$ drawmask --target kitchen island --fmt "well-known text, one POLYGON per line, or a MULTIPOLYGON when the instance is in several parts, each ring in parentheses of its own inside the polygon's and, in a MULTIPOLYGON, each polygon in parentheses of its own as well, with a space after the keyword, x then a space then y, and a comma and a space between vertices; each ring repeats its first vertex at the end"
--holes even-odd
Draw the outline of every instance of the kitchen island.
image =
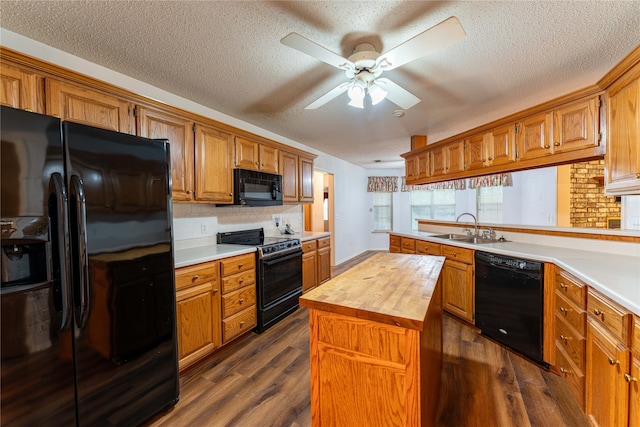
POLYGON ((388 425, 409 426, 434 425, 442 362, 442 296, 440 273, 445 257, 380 253, 302 296, 299 303, 310 309, 311 409, 313 426, 367 426, 388 425))

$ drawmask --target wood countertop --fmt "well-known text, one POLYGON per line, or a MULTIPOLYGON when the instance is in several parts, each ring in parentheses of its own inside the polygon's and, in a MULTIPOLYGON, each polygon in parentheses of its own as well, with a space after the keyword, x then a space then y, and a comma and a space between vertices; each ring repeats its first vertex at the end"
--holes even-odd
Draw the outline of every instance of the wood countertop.
POLYGON ((300 297, 300 305, 306 307, 422 331, 434 289, 438 281, 445 258, 438 256, 410 255, 404 254, 379 253, 342 274, 300 297))

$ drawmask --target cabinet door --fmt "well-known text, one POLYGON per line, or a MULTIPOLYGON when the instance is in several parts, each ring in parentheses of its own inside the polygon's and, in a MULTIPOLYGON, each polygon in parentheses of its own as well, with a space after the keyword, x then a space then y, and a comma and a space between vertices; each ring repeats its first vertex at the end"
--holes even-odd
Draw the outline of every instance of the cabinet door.
POLYGON ((240 137, 235 137, 235 166, 238 168, 253 170, 259 170, 259 156, 258 143, 255 141, 240 137))
POLYGON ((331 254, 329 246, 324 248, 318 249, 317 253, 318 255, 318 283, 321 284, 331 279, 331 254))
POLYGON ((176 313, 178 337, 178 345, 179 367, 182 369, 214 350, 216 346, 214 339, 214 327, 218 327, 216 321, 214 324, 214 307, 219 306, 219 293, 216 288, 215 293, 211 283, 196 286, 177 292, 176 297, 176 313), (214 294, 218 299, 214 299, 214 294))
POLYGON ((418 181, 421 182, 425 179, 429 177, 431 172, 429 162, 430 157, 429 152, 424 152, 417 155, 418 168, 417 169, 418 176, 417 177, 418 181))
POLYGON ((194 143, 193 122, 188 118, 182 117, 166 112, 145 107, 138 107, 137 114, 139 136, 157 139, 167 139, 170 144, 170 148, 172 175, 172 195, 174 201, 190 201, 194 199, 194 143))
POLYGON ((308 253, 303 254, 302 263, 302 272, 303 280, 302 291, 303 293, 316 287, 318 283, 317 264, 317 251, 313 251, 308 253))
POLYGON ((454 173, 463 172, 465 169, 464 141, 459 141, 459 142, 448 144, 446 148, 447 148, 446 166, 445 173, 454 173))
POLYGON ((313 163, 314 165, 313 159, 303 157, 299 157, 299 201, 303 203, 314 203, 313 185, 313 163))
POLYGON ((442 148, 437 148, 430 151, 431 155, 431 176, 438 176, 444 174, 446 165, 445 162, 445 147, 440 147, 442 148))
POLYGON ((543 157, 551 154, 550 135, 551 113, 543 113, 525 119, 517 126, 517 143, 516 158, 522 160, 543 157))
POLYGON ((280 151, 279 161, 280 173, 282 175, 283 183, 282 181, 283 202, 288 203, 286 202, 298 203, 298 178, 299 174, 298 167, 298 156, 292 153, 280 151))
POLYGON ((406 182, 409 184, 417 182, 417 180, 419 173, 419 164, 418 155, 413 155, 405 159, 405 168, 406 182))
POLYGON ((591 317, 587 323, 586 362, 586 413, 593 426, 608 427, 627 427, 629 387, 624 378, 629 365, 629 350, 603 330, 591 317))
POLYGON ((267 145, 263 144, 259 144, 259 156, 260 164, 259 169, 264 172, 278 174, 278 149, 274 147, 267 145))
POLYGON ((128 101, 93 90, 53 79, 46 78, 46 114, 65 120, 125 133, 135 134, 135 122, 132 117, 133 107, 128 101))
POLYGON ((471 136, 466 142, 465 154, 466 156, 466 162, 468 169, 479 169, 487 165, 489 155, 488 151, 487 138, 486 134, 480 134, 471 136))
POLYGON ((515 140, 515 125, 508 125, 491 130, 493 131, 488 135, 489 153, 488 161, 493 165, 499 165, 508 163, 514 161, 514 156, 513 155, 516 143, 515 140))
POLYGON ((444 309, 451 313, 468 321, 473 323, 473 303, 474 299, 473 290, 473 269, 471 265, 447 259, 444 264, 442 272, 443 287, 444 293, 443 297, 444 309))
POLYGON ((41 113, 45 113, 45 107, 44 96, 45 92, 44 87, 44 77, 20 68, 11 66, 3 63, 0 69, 0 104, 14 108, 34 112, 41 113))
POLYGON ((196 125, 195 144, 195 160, 196 180, 195 184, 196 200, 220 203, 233 203, 233 179, 232 158, 233 136, 229 133, 211 127, 196 125))
POLYGON ((596 97, 567 105, 554 111, 553 116, 554 152, 563 152, 586 148, 598 145, 598 139, 596 139, 598 118, 598 98, 596 97))
MULTIPOLYGON (((611 89, 607 95, 607 143, 605 160, 606 164, 606 194, 640 194, 640 76, 634 80, 625 82, 611 89)), ((640 73, 640 66, 638 66, 638 73, 640 73)))
POLYGON ((629 427, 640 427, 640 349, 638 349, 639 353, 633 356, 631 362, 629 375, 625 379, 629 380, 630 390, 630 396, 629 427))

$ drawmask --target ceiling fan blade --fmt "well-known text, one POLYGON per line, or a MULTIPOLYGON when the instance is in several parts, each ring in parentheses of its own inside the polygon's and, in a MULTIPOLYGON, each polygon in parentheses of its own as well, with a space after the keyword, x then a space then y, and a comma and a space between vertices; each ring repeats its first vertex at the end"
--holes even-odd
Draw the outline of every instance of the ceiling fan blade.
POLYGON ((386 78, 379 78, 375 80, 376 84, 380 84, 381 86, 387 93, 386 99, 394 103, 405 110, 409 109, 421 101, 421 100, 403 88, 386 78))
POLYGON ((377 59, 375 68, 380 68, 383 70, 391 70, 421 57, 429 53, 445 47, 459 40, 464 38, 466 34, 457 17, 453 16, 444 21, 419 34, 387 52, 381 55, 377 59))
POLYGON ((335 67, 344 70, 355 70, 355 65, 347 59, 304 37, 297 33, 291 33, 281 39, 281 43, 335 67))
POLYGON ((305 107, 305 109, 317 109, 338 96, 347 91, 352 82, 345 82, 336 87, 312 103, 305 107))

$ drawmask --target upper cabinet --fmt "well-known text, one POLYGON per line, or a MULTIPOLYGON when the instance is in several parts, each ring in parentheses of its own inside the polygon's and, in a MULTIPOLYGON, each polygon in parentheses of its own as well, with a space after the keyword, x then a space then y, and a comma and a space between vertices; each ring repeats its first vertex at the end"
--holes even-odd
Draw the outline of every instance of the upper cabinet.
POLYGON ((26 69, 12 66, 2 63, 2 71, 0 75, 0 104, 14 108, 39 113, 45 113, 44 88, 44 77, 26 69))
POLYGON ((599 116, 598 111, 600 103, 599 97, 593 97, 566 105, 553 111, 553 152, 557 153, 576 150, 593 146, 599 145, 598 123, 599 116))
POLYGON ((261 143, 242 137, 235 137, 235 144, 236 155, 235 162, 235 167, 245 169, 255 170, 278 174, 278 149, 273 146, 261 143))
POLYGON ((516 156, 517 160, 524 160, 537 158, 550 155, 552 151, 551 148, 551 114, 545 112, 525 119, 517 125, 516 156))
POLYGON ((282 185, 283 201, 286 203, 313 203, 314 199, 313 190, 313 172, 314 158, 296 153, 280 150, 279 159, 279 163, 280 169, 278 173, 282 176, 283 180, 282 185))
POLYGON ((408 185, 425 179, 429 177, 432 169, 429 161, 431 158, 429 151, 425 152, 419 152, 419 153, 406 158, 406 181, 408 185))
POLYGON ((640 194, 640 62, 609 88, 606 94, 607 122, 607 138, 605 180, 605 192, 609 195, 640 194))
POLYGON ((208 126, 195 124, 195 178, 196 200, 212 202, 222 204, 233 204, 233 184, 232 161, 233 134, 208 126))
POLYGON ((172 193, 174 201, 193 201, 195 196, 194 187, 194 147, 193 120, 158 109, 147 107, 137 107, 137 118, 139 135, 148 138, 167 139, 170 144, 172 179, 172 193))
POLYGON ((46 91, 46 114, 61 118, 61 119, 124 133, 135 134, 135 121, 133 115, 133 105, 126 100, 84 87, 50 78, 47 78, 45 83, 46 91))

